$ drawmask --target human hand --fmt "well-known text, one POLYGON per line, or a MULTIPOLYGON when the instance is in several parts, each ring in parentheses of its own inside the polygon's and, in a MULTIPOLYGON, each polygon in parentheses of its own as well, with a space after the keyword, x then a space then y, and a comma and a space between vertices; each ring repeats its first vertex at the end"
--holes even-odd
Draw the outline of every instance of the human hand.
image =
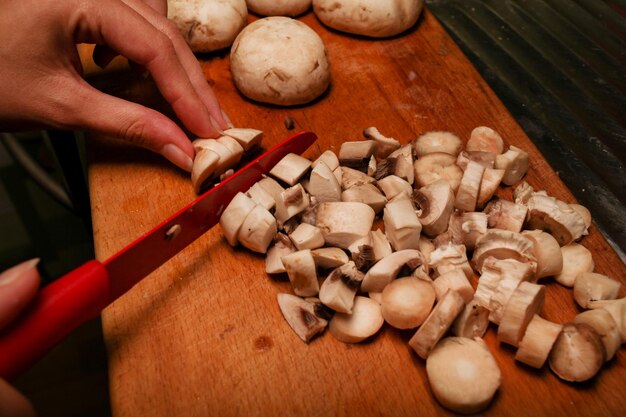
MULTIPOLYGON (((35 259, 20 264, 1 273, 0 276, 0 331, 16 318, 23 309, 27 306, 37 293, 40 281, 40 277, 36 267, 39 259, 35 259)), ((5 381, 0 378, 0 417, 29 417, 37 415, 32 406, 27 399, 5 381)))
POLYGON ((159 153, 181 168, 190 171, 194 154, 192 145, 183 131, 171 120, 155 110, 102 93, 88 84, 82 77, 82 69, 76 43, 93 43, 107 47, 98 47, 94 52, 94 60, 101 66, 106 65, 114 56, 114 51, 149 71, 161 93, 169 103, 180 120, 191 132, 201 137, 216 137, 219 129, 226 129, 228 125, 215 96, 205 79, 200 66, 174 24, 164 17, 164 0, 149 0, 149 5, 140 0, 66 0, 61 2, 52 0, 0 0, 0 41, 2 45, 0 51, 0 130, 14 130, 41 126, 65 129, 86 129, 121 138, 159 153))

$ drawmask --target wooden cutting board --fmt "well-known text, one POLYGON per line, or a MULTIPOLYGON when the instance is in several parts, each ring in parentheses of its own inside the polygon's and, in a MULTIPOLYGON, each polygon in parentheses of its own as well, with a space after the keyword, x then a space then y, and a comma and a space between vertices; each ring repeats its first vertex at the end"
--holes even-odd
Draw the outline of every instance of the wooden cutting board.
MULTIPOLYGON (((270 277, 264 273, 264 257, 228 246, 217 226, 144 280, 102 313, 104 336, 108 352, 112 409, 115 416, 273 416, 277 415, 318 416, 431 416, 449 413, 431 396, 423 362, 406 344, 414 331, 397 331, 385 325, 379 333, 364 343, 351 345, 338 342, 328 333, 304 345, 283 320, 276 302, 276 293, 291 291, 286 276, 270 277)), ((474 127, 487 124, 501 133, 507 144, 514 144, 530 153, 531 167, 526 179, 533 186, 569 203, 575 200, 530 141, 431 14, 426 11, 415 28, 394 39, 369 40, 324 29, 311 12, 301 18, 324 39, 332 66, 332 87, 323 97, 309 105, 286 109, 250 102, 237 93, 230 76, 228 54, 200 56, 206 76, 235 125, 263 129, 266 147, 293 133, 284 127, 285 117, 292 117, 298 130, 309 130, 319 134, 318 144, 306 154, 313 159, 325 149, 338 150, 341 141, 362 139, 363 128, 376 125, 383 133, 406 143, 427 130, 449 130, 466 139, 474 127)), ((89 138, 89 178, 97 259, 105 259, 194 198, 189 177, 161 158, 146 151, 125 146, 107 138, 89 138)), ((593 381, 579 385, 561 382, 549 369, 535 370, 514 361, 515 350, 498 344, 493 326, 484 337, 503 372, 502 386, 485 415, 553 416, 626 415, 626 397, 623 386, 626 375, 624 348, 593 381)), ((160 106, 152 85, 125 72, 95 75, 91 82, 117 94, 160 106)), ((626 282, 626 268, 594 226, 581 243, 593 252, 597 271, 626 282)), ((570 291, 548 279, 544 317, 564 324, 578 312, 570 291)))

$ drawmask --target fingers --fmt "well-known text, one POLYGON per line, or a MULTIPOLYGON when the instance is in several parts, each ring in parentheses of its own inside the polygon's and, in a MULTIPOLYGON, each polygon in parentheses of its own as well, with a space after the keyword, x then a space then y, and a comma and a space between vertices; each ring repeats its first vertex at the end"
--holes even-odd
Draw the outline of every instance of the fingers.
POLYGON ((27 399, 5 381, 0 378, 0 417, 36 417, 35 411, 27 399))
POLYGON ((36 268, 39 259, 35 259, 21 263, 5 271, 0 274, 0 331, 16 318, 23 309, 31 302, 38 290, 40 281, 40 275, 36 268))

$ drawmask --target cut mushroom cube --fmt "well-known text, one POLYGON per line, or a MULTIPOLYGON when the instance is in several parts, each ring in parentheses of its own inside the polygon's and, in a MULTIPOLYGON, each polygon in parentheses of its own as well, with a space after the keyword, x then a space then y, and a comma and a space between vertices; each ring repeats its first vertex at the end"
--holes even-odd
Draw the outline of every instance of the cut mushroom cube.
POLYGON ((277 233, 274 239, 274 244, 268 249, 265 262, 265 271, 269 274, 277 274, 286 272, 283 264, 281 260, 282 257, 296 251, 290 239, 285 235, 281 233, 277 233))
POLYGON ((243 149, 244 151, 248 151, 258 145, 262 141, 263 137, 263 132, 259 130, 250 128, 231 128, 224 131, 223 132, 224 135, 234 138, 239 144, 243 149))
POLYGON ((369 298, 356 295, 351 314, 343 313, 336 313, 331 320, 329 324, 329 332, 338 340, 345 343, 358 343, 377 333, 384 323, 379 303, 369 298))
POLYGON ((275 200, 273 196, 268 192, 257 182, 251 187, 250 187, 246 193, 255 203, 262 206, 268 210, 272 210, 275 206, 275 200))
POLYGON ((454 202, 454 207, 458 209, 473 212, 476 208, 479 190, 482 178, 486 168, 480 164, 470 160, 462 177, 460 185, 456 193, 456 198, 454 202))
POLYGON ((466 151, 477 151, 488 152, 498 154, 502 154, 504 150, 504 142, 501 136, 494 130, 485 126, 476 127, 471 133, 470 137, 466 145, 466 151))
POLYGON ((201 192, 207 180, 211 178, 218 168, 219 164, 219 155, 208 148, 201 148, 196 153, 192 168, 191 179, 194 190, 198 195, 201 192))
POLYGON ((535 275, 535 280, 545 277, 552 276, 561 273, 563 266, 563 258, 561 248, 555 238, 548 233, 538 230, 523 231, 522 235, 530 239, 533 243, 533 254, 536 260, 537 264, 535 275))
POLYGON ((469 303, 474 297, 474 289, 463 271, 459 269, 455 269, 446 272, 438 276, 432 283, 436 293, 437 299, 441 299, 448 290, 453 289, 458 292, 464 300, 465 303, 469 303))
POLYGON ((345 264, 334 269, 324 281, 320 287, 319 296, 322 303, 328 307, 338 312, 351 314, 354 303, 354 299, 359 288, 364 274, 357 269, 354 262, 350 261, 345 264))
POLYGON ((378 229, 370 232, 370 243, 373 250, 374 257, 374 261, 377 262, 392 253, 392 249, 389 241, 382 230, 378 229))
POLYGON ((374 155, 379 158, 384 159, 388 157, 392 152, 400 148, 401 144, 396 139, 383 136, 376 127, 369 127, 363 130, 363 134, 365 138, 370 139, 375 142, 376 146, 375 148, 374 155))
POLYGON ((461 151, 463 146, 462 140, 456 135, 450 132, 444 131, 429 131, 416 138, 413 143, 413 148, 417 157, 419 158, 427 154, 434 153, 444 153, 452 155, 456 157, 461 151))
POLYGON ((456 163, 456 157, 449 154, 436 152, 428 154, 418 158, 414 163, 415 179, 416 186, 421 187, 425 186, 437 180, 442 178, 449 182, 452 189, 455 194, 459 186, 463 175, 463 171, 456 163))
POLYGON ((266 176, 257 182, 258 186, 260 187, 273 197, 275 201, 279 198, 281 193, 286 189, 280 185, 277 181, 270 177, 266 176))
POLYGON ((521 232, 524 223, 528 212, 528 208, 521 204, 517 204, 507 200, 497 198, 487 204, 484 211, 488 217, 488 224, 489 228, 493 228, 512 231, 517 233, 521 232))
POLYGON ((370 268, 366 274, 361 285, 362 292, 382 292, 385 287, 394 279, 406 265, 412 272, 418 268, 426 269, 425 260, 423 256, 419 250, 413 249, 407 249, 394 252, 379 261, 370 268))
POLYGON ((413 165, 412 145, 408 144, 401 147, 397 150, 391 153, 388 158, 395 158, 395 164, 394 175, 395 175, 405 180, 412 185, 414 182, 414 177, 415 175, 413 165))
POLYGON ((486 267, 500 272, 501 277, 489 301, 488 309, 490 309, 489 320, 499 325, 510 302, 511 297, 522 283, 529 281, 533 278, 533 269, 528 264, 511 259, 506 259, 496 260, 494 259, 490 265, 486 267))
POLYGON ((318 203, 324 202, 341 201, 341 186, 331 170, 324 161, 320 161, 313 169, 310 176, 309 185, 309 193, 314 197, 318 203))
POLYGON ((595 265, 591 252, 581 244, 575 243, 571 243, 560 248, 562 261, 562 268, 560 272, 554 275, 555 280, 562 285, 573 288, 576 277, 582 273, 594 271, 595 265))
POLYGON ((278 293, 277 298, 279 306, 284 318, 292 329, 303 341, 307 343, 316 335, 324 331, 328 323, 327 320, 319 316, 316 312, 315 304, 294 295, 283 293, 278 293))
POLYGON ((242 224, 249 214, 256 206, 255 202, 243 193, 238 192, 228 205, 222 214, 219 222, 223 233, 228 242, 231 246, 235 246, 238 242, 237 237, 242 224))
POLYGON ((500 342, 509 344, 517 347, 525 332, 529 323, 536 314, 539 314, 543 306, 545 298, 545 286, 539 285, 528 282, 522 282, 512 294, 505 307, 498 328, 497 337, 500 342))
POLYGON ((279 225, 280 226, 284 225, 289 219, 307 209, 311 203, 308 195, 301 184, 297 184, 280 193, 276 203, 275 215, 279 225))
POLYGON ((341 171, 341 186, 343 190, 345 190, 355 186, 374 183, 376 182, 375 178, 368 175, 367 174, 351 168, 342 166, 339 168, 341 171))
POLYGON ((244 152, 244 148, 240 145, 238 141, 233 138, 229 136, 220 136, 216 141, 224 146, 230 151, 232 160, 229 163, 229 167, 239 163, 242 157, 244 152))
POLYGON ((231 148, 215 139, 197 139, 192 143, 197 152, 201 149, 209 149, 219 155, 218 166, 215 171, 214 174, 223 172, 238 163, 241 158, 242 154, 238 152, 236 153, 231 150, 231 148))
POLYGON ((483 174, 480 185, 477 200, 476 207, 481 210, 493 196, 498 188, 504 176, 505 172, 504 170, 498 169, 486 168, 483 174))
POLYGON ((489 310, 479 304, 475 299, 467 303, 464 309, 454 322, 451 328, 452 334, 459 337, 474 338, 482 338, 486 332, 489 325, 488 314, 489 316, 489 310))
POLYGON ((298 250, 322 248, 325 242, 322 234, 319 228, 306 223, 300 223, 297 227, 289 236, 292 241, 298 250))
POLYGON ((438 246, 435 250, 430 253, 428 266, 436 270, 439 275, 444 274, 449 271, 459 269, 463 271, 468 279, 472 278, 473 271, 467 258, 467 252, 464 245, 456 245, 451 243, 438 246))
POLYGON ((341 193, 341 201, 348 202, 360 202, 366 204, 372 208, 375 213, 379 213, 387 204, 387 200, 376 186, 372 184, 364 184, 355 186, 354 186, 346 190, 341 193))
POLYGON ((238 241, 245 247, 255 252, 262 253, 266 253, 269 246, 277 232, 277 228, 276 219, 267 209, 257 204, 246 217, 239 230, 237 237, 238 241))
POLYGON ((309 169, 311 165, 311 161, 297 154, 291 153, 281 159, 270 171, 270 175, 282 181, 291 186, 294 186, 305 174, 309 169))
POLYGON ((317 277, 316 268, 314 260, 310 249, 297 251, 282 257, 281 260, 285 268, 295 294, 303 297, 314 296, 319 293, 319 283, 317 277))
POLYGON ((314 168, 321 162, 325 163, 331 171, 335 171, 340 166, 338 156, 331 150, 326 150, 316 159, 312 162, 311 167, 314 168))
POLYGON ((375 214, 372 208, 363 203, 355 202, 327 202, 316 205, 316 216, 315 225, 320 228, 324 237, 326 243, 331 246, 335 246, 344 249, 348 249, 356 242, 368 237, 374 220, 375 214))
POLYGON ((327 269, 336 268, 340 266, 349 262, 349 258, 345 251, 339 248, 333 247, 325 247, 312 250, 312 253, 316 266, 321 269, 327 269))
POLYGON ((376 143, 372 141, 348 141, 341 144, 338 156, 339 162, 341 166, 352 168, 362 172, 366 173, 369 165, 370 159, 374 152, 376 145, 376 143))
POLYGON ((584 220, 577 210, 572 209, 569 205, 550 196, 534 193, 528 200, 526 204, 528 208, 527 228, 532 229, 538 229, 546 231, 554 236, 561 246, 566 245, 578 239, 588 232, 584 220))
POLYGON ((450 218, 449 225, 449 230, 451 234, 452 243, 464 245, 468 250, 473 250, 477 240, 487 232, 488 219, 486 214, 478 212, 454 212, 450 218))
POLYGON ((503 154, 496 156, 495 168, 500 169, 504 169, 505 173, 502 182, 507 185, 512 185, 520 181, 526 173, 529 167, 528 153, 521 149, 514 146, 510 146, 509 150, 503 154))
POLYGON ((617 298, 621 285, 619 281, 612 279, 605 275, 591 272, 586 272, 577 276, 574 283, 573 292, 575 301, 583 308, 589 308, 591 303, 600 300, 612 300, 617 298))
POLYGON ((424 234, 433 237, 442 233, 447 230, 451 215, 454 210, 454 194, 448 182, 444 179, 440 179, 429 184, 417 190, 413 194, 413 199, 420 211, 419 220, 422 225, 422 230, 424 234))
POLYGON ((517 351, 515 355, 515 359, 537 369, 541 369, 545 363, 553 346, 563 327, 561 324, 554 323, 542 318, 536 314, 530 321, 521 340, 517 351))
POLYGON ((390 175, 378 180, 377 184, 388 200, 390 200, 402 193, 403 193, 409 196, 412 194, 413 190, 412 186, 406 180, 394 175, 390 175))
POLYGON ((385 227, 385 233, 395 251, 407 249, 417 249, 419 244, 419 239, 422 227, 411 201, 402 199, 404 200, 395 200, 388 203, 384 209, 383 219, 385 227))

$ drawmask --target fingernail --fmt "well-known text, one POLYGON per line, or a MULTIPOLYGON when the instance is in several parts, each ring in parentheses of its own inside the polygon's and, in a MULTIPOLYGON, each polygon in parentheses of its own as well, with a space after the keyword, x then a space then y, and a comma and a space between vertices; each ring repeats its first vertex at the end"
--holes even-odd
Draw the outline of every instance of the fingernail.
POLYGON ((23 272, 29 269, 35 268, 40 261, 39 257, 23 262, 5 271, 0 274, 0 286, 3 286, 11 284, 21 276, 23 272))
POLYGON ((234 126, 230 119, 223 109, 221 109, 221 112, 223 117, 227 123, 229 128, 234 128, 234 126))
POLYGON ((193 164, 191 157, 189 156, 178 147, 173 144, 167 144, 162 148, 161 153, 165 158, 169 160, 180 168, 185 170, 191 172, 193 164))

